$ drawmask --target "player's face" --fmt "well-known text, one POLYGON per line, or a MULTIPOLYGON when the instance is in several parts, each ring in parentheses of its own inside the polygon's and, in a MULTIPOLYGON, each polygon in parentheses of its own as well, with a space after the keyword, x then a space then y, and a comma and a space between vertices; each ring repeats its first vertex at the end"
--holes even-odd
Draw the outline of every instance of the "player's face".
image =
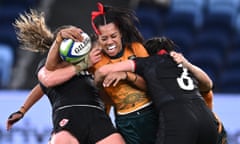
POLYGON ((117 26, 113 23, 110 23, 105 25, 99 26, 99 30, 101 34, 100 34, 98 38, 99 42, 99 43, 106 54, 110 56, 116 56, 122 49, 121 34, 117 26))

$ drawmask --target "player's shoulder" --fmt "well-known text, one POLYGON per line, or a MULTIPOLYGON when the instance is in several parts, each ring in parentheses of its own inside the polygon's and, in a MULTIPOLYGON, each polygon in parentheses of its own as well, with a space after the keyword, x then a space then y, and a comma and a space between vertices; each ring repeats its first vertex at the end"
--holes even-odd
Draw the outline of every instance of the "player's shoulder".
POLYGON ((139 47, 137 46, 143 47, 143 44, 139 42, 134 42, 130 45, 134 46, 139 47))
POLYGON ((90 68, 90 72, 94 72, 99 68, 109 63, 110 59, 106 56, 105 56, 103 53, 100 61, 99 61, 90 68))
POLYGON ((150 55, 148 54, 147 51, 143 45, 144 44, 142 44, 138 42, 133 42, 131 46, 132 49, 134 53, 137 57, 145 57, 150 55))
POLYGON ((134 50, 138 50, 145 49, 143 45, 144 44, 142 44, 138 42, 133 42, 131 45, 131 46, 134 50))

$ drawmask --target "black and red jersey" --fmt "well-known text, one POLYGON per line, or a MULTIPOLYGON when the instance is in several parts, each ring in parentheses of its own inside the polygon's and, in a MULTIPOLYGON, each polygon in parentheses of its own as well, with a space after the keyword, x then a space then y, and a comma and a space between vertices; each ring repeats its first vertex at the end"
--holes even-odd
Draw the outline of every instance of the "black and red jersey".
POLYGON ((149 94, 152 98, 157 108, 160 108, 163 104, 172 100, 175 100, 180 99, 178 100, 190 99, 201 98, 197 84, 197 81, 189 71, 180 64, 178 64, 174 61, 170 55, 166 54, 162 55, 157 55, 157 54, 152 56, 144 58, 137 58, 133 61, 135 61, 135 71, 144 78, 147 84, 148 88, 148 92, 149 94))
MULTIPOLYGON (((103 104, 98 94, 98 90, 95 86, 93 82, 92 77, 90 74, 85 73, 85 74, 76 75, 66 82, 63 83, 54 87, 48 88, 39 82, 43 91, 47 95, 54 110, 60 107, 68 105, 91 105, 99 107, 103 107, 103 104)), ((36 73, 43 67, 45 63, 45 59, 40 62, 38 67, 36 73)))

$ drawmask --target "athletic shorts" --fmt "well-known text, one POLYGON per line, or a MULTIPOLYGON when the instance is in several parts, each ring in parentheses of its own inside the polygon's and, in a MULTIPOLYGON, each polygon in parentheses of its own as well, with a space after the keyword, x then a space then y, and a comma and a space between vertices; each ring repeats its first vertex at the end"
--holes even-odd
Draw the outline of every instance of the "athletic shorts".
POLYGON ((53 118, 54 126, 54 132, 56 133, 65 130, 69 132, 75 137, 76 137, 81 144, 94 144, 100 140, 112 134, 118 132, 112 123, 112 122, 109 116, 102 110, 96 108, 84 106, 76 106, 72 107, 66 108, 59 110, 57 110, 54 114, 53 118))
POLYGON ((216 119, 212 111, 208 108, 203 100, 199 98, 200 99, 178 99, 170 101, 164 104, 161 108, 159 112, 159 125, 158 136, 156 144, 161 144, 165 143, 172 144, 216 144, 217 142, 218 134, 217 130, 218 128, 216 119))
POLYGON ((154 144, 156 139, 157 132, 158 126, 158 117, 156 112, 152 105, 150 105, 146 107, 134 112, 128 114, 122 115, 117 115, 115 120, 116 124, 116 126, 119 132, 124 138, 127 144, 154 144))

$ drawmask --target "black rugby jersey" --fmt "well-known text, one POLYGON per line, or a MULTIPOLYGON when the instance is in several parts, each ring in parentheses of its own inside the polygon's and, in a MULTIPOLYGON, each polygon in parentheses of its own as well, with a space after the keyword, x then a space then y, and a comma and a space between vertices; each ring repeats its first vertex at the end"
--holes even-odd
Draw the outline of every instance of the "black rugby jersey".
MULTIPOLYGON (((95 106, 103 108, 103 104, 98 94, 98 90, 95 86, 93 82, 92 77, 89 73, 83 73, 75 76, 66 82, 63 83, 54 87, 48 88, 39 82, 43 91, 48 97, 52 105, 54 110, 60 107, 70 105, 82 105, 86 106, 88 105, 95 106)), ((37 67, 36 76, 38 72, 44 65, 46 60, 46 59, 43 59, 39 64, 38 69, 37 67)))
POLYGON ((133 61, 135 61, 135 71, 144 78, 147 84, 149 94, 152 98, 157 108, 159 108, 165 103, 172 100, 181 99, 190 99, 201 98, 198 88, 197 83, 197 81, 193 76, 187 69, 182 67, 181 64, 176 64, 170 56, 170 55, 166 54, 162 55, 157 55, 157 54, 152 56, 144 58, 137 58, 133 61))

